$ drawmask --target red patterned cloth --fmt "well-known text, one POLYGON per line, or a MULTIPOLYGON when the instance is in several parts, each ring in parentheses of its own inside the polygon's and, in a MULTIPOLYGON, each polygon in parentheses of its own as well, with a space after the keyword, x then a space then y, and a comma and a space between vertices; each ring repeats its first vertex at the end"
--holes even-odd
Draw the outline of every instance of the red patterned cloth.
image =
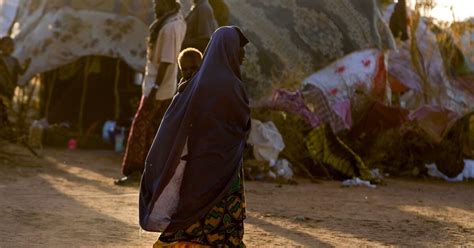
POLYGON ((158 101, 154 100, 146 101, 145 97, 142 97, 139 107, 132 124, 122 165, 122 175, 128 176, 135 172, 142 173, 147 155, 151 146, 164 114, 172 100, 158 101))

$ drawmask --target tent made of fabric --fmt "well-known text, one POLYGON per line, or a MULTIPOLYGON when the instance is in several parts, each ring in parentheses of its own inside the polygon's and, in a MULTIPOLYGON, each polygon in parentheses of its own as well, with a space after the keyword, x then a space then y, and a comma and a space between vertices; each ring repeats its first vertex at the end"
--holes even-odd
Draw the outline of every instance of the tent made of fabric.
POLYGON ((466 25, 467 27, 463 34, 458 37, 457 42, 457 43, 461 50, 464 54, 464 57, 471 72, 474 72, 474 18, 469 19, 471 20, 466 21, 466 25))
MULTIPOLYGON (((322 119, 327 123, 330 124, 334 131, 338 132, 344 129, 349 129, 353 126, 352 111, 353 101, 357 99, 358 93, 362 93, 362 95, 369 95, 375 98, 380 97, 382 100, 386 91, 385 74, 386 74, 384 56, 383 52, 374 49, 355 52, 335 62, 307 78, 303 82, 304 85, 310 84, 318 88, 327 102, 332 112, 336 115, 339 120, 335 120, 331 118, 332 121, 322 119), (342 122, 343 126, 337 124, 342 122)), ((316 106, 312 107, 314 109, 322 107, 315 101, 316 106)), ((316 99, 321 97, 312 96, 316 99)))
POLYGON ((8 34, 9 30, 13 23, 16 15, 19 4, 19 0, 0 0, 0 37, 6 36, 8 34))
POLYGON ((246 47, 247 55, 243 70, 247 81, 259 82, 248 84, 254 97, 263 96, 279 85, 272 85, 277 81, 283 80, 282 77, 286 76, 293 82, 300 82, 308 76, 344 56, 356 51, 374 48, 394 47, 393 38, 389 29, 383 19, 377 4, 375 0, 274 0, 270 1, 250 0, 226 0, 231 10, 231 22, 241 26, 251 43, 246 47))
POLYGON ((26 74, 21 77, 19 83, 24 83, 37 74, 52 70, 72 62, 81 57, 94 55, 120 58, 137 71, 144 71, 146 59, 146 38, 148 31, 147 25, 152 18, 149 10, 153 10, 151 1, 112 1, 108 0, 100 1, 21 0, 16 18, 16 23, 13 35, 15 39, 16 47, 14 54, 21 62, 31 57, 32 62, 26 74))
MULTIPOLYGON (((421 18, 416 30, 416 37, 410 37, 410 40, 397 43, 398 49, 390 51, 388 57, 388 71, 391 77, 409 89, 408 92, 401 96, 401 105, 412 111, 420 108, 424 106, 438 107, 444 109, 448 109, 461 115, 471 111, 474 106, 474 97, 470 92, 463 89, 455 79, 450 78, 446 70, 438 40, 430 25, 429 20, 421 18), (426 74, 427 82, 425 83, 421 76, 419 71, 415 68, 412 56, 412 43, 416 38, 416 44, 419 51, 419 63, 418 67, 426 74)), ((384 12, 385 19, 389 19, 392 13, 393 5, 384 12)))
POLYGON ((447 109, 440 108, 440 107, 425 106, 411 113, 409 116, 410 121, 414 121, 418 123, 420 128, 430 137, 432 141, 436 143, 440 143, 444 137, 451 128, 461 116, 458 114, 447 109))

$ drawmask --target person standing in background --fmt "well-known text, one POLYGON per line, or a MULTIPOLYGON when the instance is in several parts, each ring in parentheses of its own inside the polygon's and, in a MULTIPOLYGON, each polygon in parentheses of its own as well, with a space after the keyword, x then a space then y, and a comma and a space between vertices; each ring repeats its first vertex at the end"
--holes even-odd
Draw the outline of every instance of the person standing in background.
POLYGON ((212 6, 214 13, 215 18, 219 26, 225 26, 229 25, 230 17, 230 10, 228 6, 225 2, 224 0, 209 0, 209 4, 212 6))
POLYGON ((181 5, 175 0, 154 0, 155 8, 156 21, 150 26, 148 42, 148 52, 145 76, 143 83, 143 95, 131 128, 125 153, 122 165, 122 174, 125 176, 115 181, 116 185, 123 185, 131 181, 138 181, 143 170, 146 157, 164 114, 170 103, 177 89, 177 83, 178 65, 177 60, 186 32, 186 24, 180 11, 181 5))
POLYGON ((214 12, 208 0, 194 0, 194 4, 191 9, 190 13, 186 16, 187 30, 185 38, 182 49, 193 47, 204 53, 211 36, 218 27, 218 25, 214 15, 214 12))
POLYGON ((9 106, 12 99, 14 95, 14 92, 18 82, 18 77, 26 72, 30 64, 31 59, 27 59, 24 66, 21 66, 17 58, 13 57, 12 53, 13 53, 15 49, 15 45, 13 39, 8 36, 0 38, 0 124, 5 125, 8 123, 7 106, 9 106))

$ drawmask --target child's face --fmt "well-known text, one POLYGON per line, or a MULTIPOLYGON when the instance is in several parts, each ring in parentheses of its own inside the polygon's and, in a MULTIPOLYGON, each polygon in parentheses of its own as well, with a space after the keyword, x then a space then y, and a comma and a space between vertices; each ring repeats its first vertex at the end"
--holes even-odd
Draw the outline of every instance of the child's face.
POLYGON ((181 60, 181 73, 184 80, 188 80, 192 78, 197 71, 198 71, 201 64, 201 60, 199 58, 192 56, 194 57, 183 57, 181 60))

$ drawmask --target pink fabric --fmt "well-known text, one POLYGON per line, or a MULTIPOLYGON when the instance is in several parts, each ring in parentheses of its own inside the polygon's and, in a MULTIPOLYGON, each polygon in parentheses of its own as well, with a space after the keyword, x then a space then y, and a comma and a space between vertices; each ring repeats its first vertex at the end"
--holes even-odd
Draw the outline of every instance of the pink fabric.
POLYGON ((335 103, 332 107, 333 109, 340 118, 342 119, 346 129, 350 129, 352 127, 353 123, 351 111, 351 104, 349 100, 344 100, 346 101, 342 101, 335 103))
POLYGON ((444 137, 451 128, 461 117, 460 115, 452 111, 438 107, 434 106, 425 106, 411 113, 408 117, 410 121, 416 121, 419 125, 419 127, 423 130, 431 137, 433 141, 437 143, 441 142, 444 137))
POLYGON ((373 96, 381 100, 385 99, 386 87, 386 72, 384 55, 381 51, 374 49, 370 49, 353 53, 340 59, 322 70, 305 79, 304 84, 311 85, 320 89, 331 109, 327 111, 331 111, 336 114, 336 119, 322 120, 325 121, 331 121, 330 125, 332 126, 335 132, 341 131, 337 122, 342 122, 342 129, 350 129, 353 124, 351 109, 351 103, 357 96, 354 92, 361 91, 373 96))
POLYGON ((291 113, 296 114, 302 117, 310 126, 315 127, 319 126, 321 122, 319 117, 315 114, 307 107, 305 103, 302 95, 300 91, 295 92, 291 92, 283 89, 279 89, 275 91, 272 99, 271 108, 280 110, 291 113))

